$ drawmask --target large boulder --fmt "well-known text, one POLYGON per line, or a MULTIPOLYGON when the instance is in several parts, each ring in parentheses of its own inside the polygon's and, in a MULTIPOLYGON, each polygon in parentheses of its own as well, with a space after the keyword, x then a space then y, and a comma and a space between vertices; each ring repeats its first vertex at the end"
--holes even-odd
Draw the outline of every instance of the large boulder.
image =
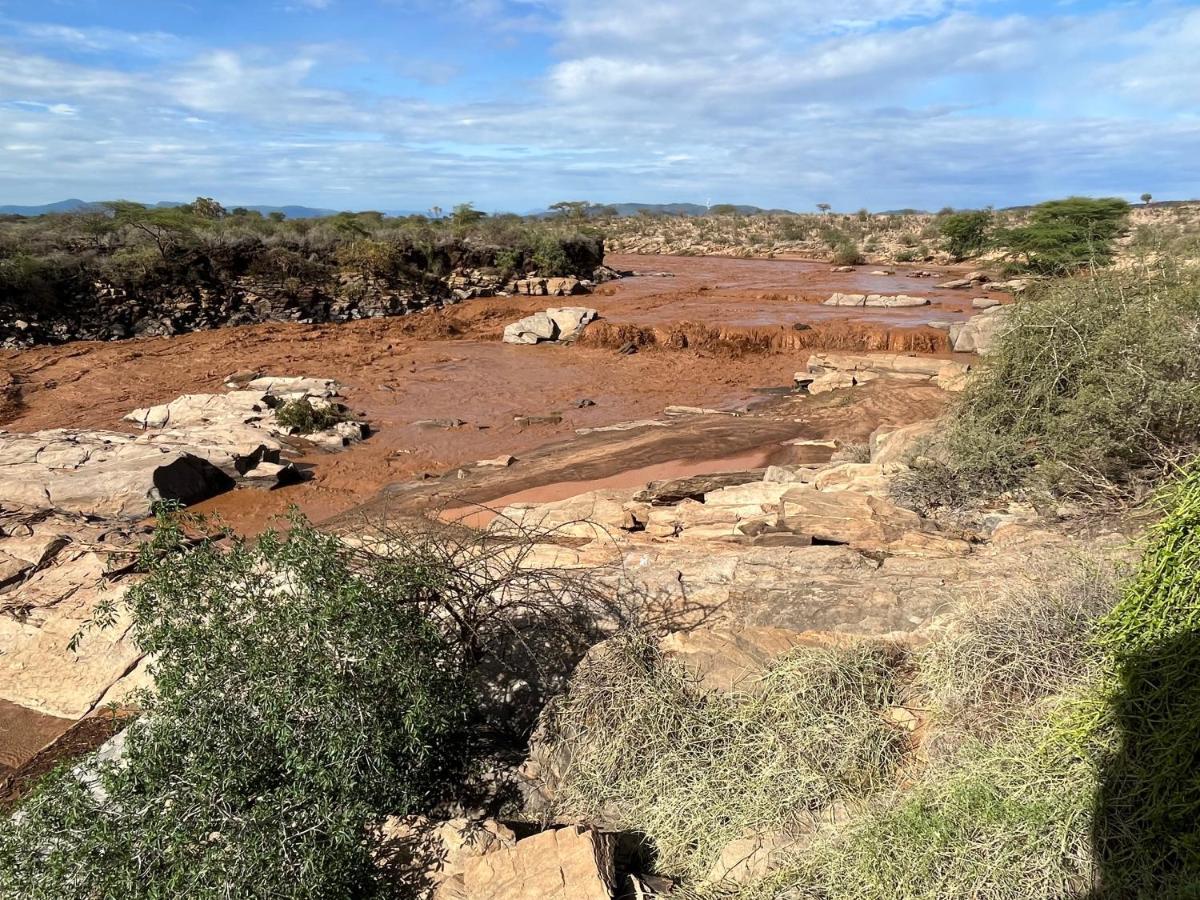
POLYGON ((554 341, 558 335, 558 326, 546 312, 538 312, 522 319, 505 327, 503 337, 503 341, 507 343, 526 344, 534 344, 544 341, 554 341))
POLYGON ((953 325, 950 330, 950 338, 952 347, 955 352, 973 352, 984 355, 990 352, 999 336, 1003 334, 1012 313, 1013 306, 1002 305, 987 309, 964 322, 953 325))
POLYGON ((557 340, 561 342, 573 341, 579 337, 588 324, 598 318, 598 312, 594 309, 583 307, 564 307, 546 309, 546 314, 555 324, 557 328, 557 340))
POLYGON ((567 342, 577 339, 587 325, 598 317, 598 311, 584 307, 552 308, 533 314, 505 327, 502 341, 509 343, 530 344, 552 341, 567 342))
POLYGON ((132 519, 147 518, 157 500, 175 500, 187 505, 205 499, 234 486, 229 470, 244 466, 247 472, 270 454, 262 444, 220 447, 216 462, 206 458, 205 448, 174 440, 154 441, 117 432, 54 430, 27 434, 0 432, 0 494, 13 508, 52 509, 103 517, 132 519))

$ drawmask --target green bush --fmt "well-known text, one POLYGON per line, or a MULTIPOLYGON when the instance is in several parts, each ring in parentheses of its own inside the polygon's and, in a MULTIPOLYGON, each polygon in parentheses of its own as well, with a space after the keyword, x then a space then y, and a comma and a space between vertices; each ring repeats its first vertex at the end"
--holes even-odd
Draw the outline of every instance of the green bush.
POLYGON ((975 497, 1023 487, 1069 494, 1100 495, 1129 490, 1139 479, 1154 478, 1196 446, 1200 437, 1200 270, 1162 267, 1134 272, 1096 274, 1054 282, 1035 296, 1016 305, 995 347, 955 409, 937 453, 898 483, 898 499, 922 497, 925 506, 958 505, 975 497))
POLYGON ((858 246, 850 242, 844 242, 834 246, 831 258, 831 262, 837 266, 862 264, 865 260, 863 255, 858 246))
POLYGON ((998 230, 996 237, 998 244, 1007 249, 1011 257, 1022 261, 1029 270, 1044 274, 1062 274, 1077 271, 1091 264, 1106 265, 1111 261, 1113 241, 1124 232, 1130 206, 1126 201, 1116 198, 1072 197, 1040 204, 1032 209, 1027 225, 998 230))
POLYGON ((284 428, 293 429, 300 434, 309 434, 325 430, 345 420, 347 416, 334 404, 315 406, 307 397, 284 402, 275 411, 275 417, 278 425, 284 428))
POLYGON ((989 210, 978 210, 953 213, 939 218, 938 227, 947 244, 947 248, 957 261, 980 253, 987 244, 988 232, 993 217, 989 210))
POLYGON ((725 844, 750 829, 785 828, 837 800, 868 796, 888 782, 907 744, 907 735, 884 722, 880 713, 897 701, 896 672, 902 658, 894 647, 866 643, 846 650, 799 649, 782 658, 758 681, 736 694, 707 693, 681 664, 667 658, 648 640, 634 635, 615 638, 590 655, 572 680, 570 690, 550 711, 548 730, 552 745, 568 748, 572 762, 556 792, 560 813, 585 819, 617 816, 623 827, 643 834, 653 845, 659 870, 694 881, 705 874, 725 844))
MULTIPOLYGON (((127 596, 133 636, 151 657, 155 691, 140 698, 141 720, 127 730, 124 759, 99 767, 97 794, 67 770, 54 776, 23 804, 18 817, 0 822, 0 897, 19 900, 64 900, 68 898, 295 898, 372 897, 384 893, 371 860, 378 843, 372 828, 385 816, 427 809, 463 771, 465 723, 471 703, 456 653, 417 605, 430 589, 424 568, 393 563, 385 569, 352 567, 342 543, 296 520, 285 538, 269 533, 252 545, 237 541, 227 551, 208 544, 185 550, 179 525, 165 522, 145 558, 150 575, 127 596)), ((117 609, 103 609, 98 625, 117 617, 117 609)))
POLYGON ((1105 885, 1111 897, 1200 897, 1200 767, 1197 763, 1200 731, 1200 462, 1193 461, 1159 497, 1164 517, 1151 529, 1140 569, 1118 606, 1103 620, 1099 640, 1110 662, 1110 673, 1095 727, 1116 732, 1102 760, 1094 839, 1105 885))

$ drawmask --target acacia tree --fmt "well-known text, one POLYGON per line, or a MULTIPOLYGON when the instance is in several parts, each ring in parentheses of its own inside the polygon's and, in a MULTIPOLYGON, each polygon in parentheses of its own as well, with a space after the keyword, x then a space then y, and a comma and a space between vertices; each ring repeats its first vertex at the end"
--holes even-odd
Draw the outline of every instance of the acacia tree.
POLYGON ((992 214, 990 210, 976 210, 977 211, 952 212, 940 217, 938 223, 939 230, 947 242, 947 248, 957 261, 979 253, 986 245, 988 230, 992 222, 992 214))
POLYGON ((1065 199, 1047 202, 1034 207, 1026 225, 1002 230, 997 233, 997 242, 1008 250, 1009 256, 1022 261, 1030 270, 1044 274, 1061 274, 1079 270, 1090 264, 1106 265, 1111 261, 1113 240, 1124 232, 1130 206, 1125 200, 1117 198, 1070 197, 1065 199))

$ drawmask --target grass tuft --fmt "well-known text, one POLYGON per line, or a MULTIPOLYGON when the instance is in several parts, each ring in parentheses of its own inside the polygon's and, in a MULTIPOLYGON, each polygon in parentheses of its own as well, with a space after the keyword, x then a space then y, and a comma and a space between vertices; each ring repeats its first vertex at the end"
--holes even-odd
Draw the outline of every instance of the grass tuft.
POLYGON ((902 656, 892 645, 864 644, 841 650, 804 648, 782 657, 748 692, 730 695, 703 692, 692 675, 641 635, 622 635, 603 645, 587 659, 549 720, 551 739, 571 752, 571 762, 557 793, 561 813, 584 819, 615 819, 625 828, 642 833, 654 846, 660 871, 694 881, 703 877, 726 844, 752 830, 783 830, 835 801, 865 797, 889 784, 907 745, 908 735, 886 724, 880 713, 896 702, 896 673, 902 656))

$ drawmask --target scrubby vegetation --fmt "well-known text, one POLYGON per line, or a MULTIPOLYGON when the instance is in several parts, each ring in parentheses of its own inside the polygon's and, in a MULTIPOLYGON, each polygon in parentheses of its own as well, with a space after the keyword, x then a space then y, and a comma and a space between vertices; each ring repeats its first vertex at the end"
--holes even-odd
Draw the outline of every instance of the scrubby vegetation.
POLYGON ((1073 272, 1090 265, 1107 265, 1112 259, 1114 239, 1124 233, 1130 208, 1128 202, 1115 198, 1073 197, 1039 204, 1031 210, 1026 223, 999 229, 994 236, 994 241, 1027 269, 1042 274, 1061 274, 1073 272))
POLYGON ((901 485, 898 497, 924 510, 1015 489, 1090 496, 1125 493, 1157 478, 1175 461, 1195 450, 1200 432, 1200 271, 1161 264, 1136 270, 1102 272, 1051 282, 1014 307, 997 345, 951 417, 943 442, 901 485))
POLYGON ((454 534, 387 529, 351 547, 295 518, 286 536, 267 534, 254 543, 199 541, 187 523, 168 513, 141 559, 148 575, 120 605, 100 608, 93 627, 129 624, 139 645, 150 655, 155 688, 135 698, 141 716, 126 732, 121 758, 56 773, 24 802, 16 818, 0 821, 0 897, 23 900, 79 898, 305 898, 407 896, 402 888, 380 877, 374 862, 383 817, 429 810, 451 794, 462 799, 480 758, 500 751, 522 725, 511 706, 513 696, 574 665, 573 649, 597 639, 573 612, 583 599, 555 577, 524 565, 520 541, 493 547, 481 538, 455 540, 454 534))
POLYGON ((990 228, 993 217, 990 209, 952 213, 938 218, 938 229, 945 240, 948 252, 958 261, 979 253, 987 246, 990 228))
POLYGON ((720 696, 701 689, 694 676, 643 637, 635 634, 615 638, 593 653, 573 679, 570 692, 551 710, 551 738, 570 748, 571 762, 558 794, 558 812, 573 818, 618 817, 621 827, 638 832, 654 844, 659 870, 692 882, 704 876, 726 843, 763 824, 784 828, 837 800, 867 797, 888 782, 905 749, 907 737, 884 723, 879 714, 897 701, 895 671, 902 663, 902 653, 888 645, 863 645, 844 652, 812 648, 793 651, 742 692, 720 696))
POLYGON ((410 600, 427 586, 419 568, 353 573, 334 540, 298 523, 286 539, 270 535, 251 546, 238 542, 227 552, 208 545, 181 552, 182 533, 167 523, 159 533, 150 578, 131 592, 129 610, 139 645, 154 657, 155 691, 140 698, 142 718, 126 732, 125 755, 85 778, 69 771, 58 774, 23 806, 18 821, 0 826, 0 896, 29 900, 76 897, 314 897, 375 895, 369 832, 387 813, 410 812, 433 801, 464 772, 470 693, 451 646, 410 600))
POLYGON ((580 671, 555 724, 572 730, 573 757, 561 797, 567 809, 616 819, 647 836, 662 870, 684 877, 683 897, 797 900, 976 897, 997 900, 1064 898, 1194 897, 1200 894, 1200 676, 1200 464, 1191 463, 1160 497, 1165 516, 1151 532, 1137 573, 1128 577, 1099 562, 1030 573, 1028 583, 982 604, 968 597, 932 641, 900 666, 883 663, 869 645, 786 658, 765 676, 783 689, 703 696, 646 648, 580 671), (726 840, 799 828, 812 836, 794 842, 789 861, 751 883, 705 883, 704 876, 726 840), (899 698, 924 714, 917 747, 901 760, 893 751, 907 747, 879 713, 899 698), (837 799, 854 798, 850 818, 798 816, 837 799), (826 777, 804 782, 816 770, 826 777))
POLYGON ((0 221, 0 304, 35 312, 55 307, 99 282, 140 297, 159 291, 204 287, 219 289, 242 277, 267 282, 296 291, 336 283, 341 276, 366 276, 397 286, 434 291, 436 280, 461 267, 483 267, 508 275, 536 270, 544 276, 590 273, 602 256, 599 234, 587 224, 565 219, 536 220, 507 215, 492 217, 464 205, 445 218, 387 218, 375 212, 346 213, 324 218, 287 220, 244 210, 227 211, 210 199, 198 198, 194 203, 176 207, 148 207, 121 200, 96 211, 0 221))
POLYGON ((283 428, 292 429, 299 434, 310 434, 328 429, 345 420, 347 415, 334 404, 314 405, 308 398, 300 398, 282 403, 275 411, 276 422, 283 428))

